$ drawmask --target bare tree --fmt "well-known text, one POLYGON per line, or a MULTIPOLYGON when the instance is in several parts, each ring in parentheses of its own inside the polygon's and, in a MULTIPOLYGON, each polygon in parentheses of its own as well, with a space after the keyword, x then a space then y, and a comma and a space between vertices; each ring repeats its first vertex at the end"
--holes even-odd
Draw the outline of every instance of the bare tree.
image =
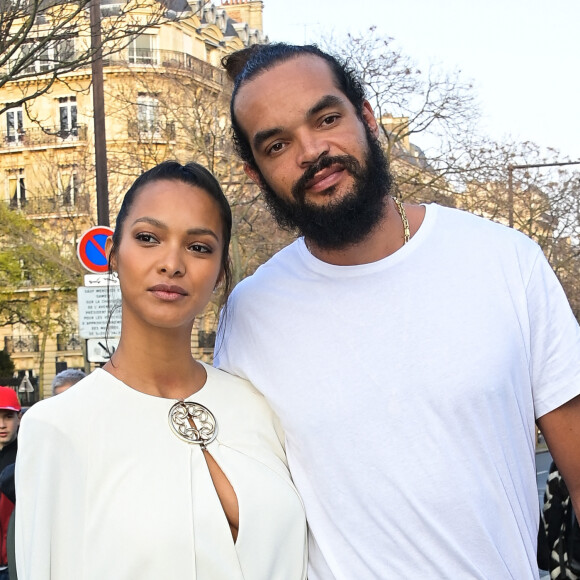
POLYGON ((363 83, 381 130, 383 143, 403 198, 418 201, 436 201, 453 206, 453 183, 456 174, 463 169, 461 158, 465 149, 472 148, 478 139, 477 128, 479 111, 471 83, 463 80, 459 72, 449 73, 432 69, 425 73, 407 56, 393 46, 393 38, 381 36, 374 26, 365 33, 357 36, 349 34, 345 41, 326 40, 326 47, 358 74, 363 83), (423 147, 416 146, 419 140, 423 147))
POLYGON ((484 147, 467 152, 464 159, 468 159, 455 198, 459 207, 507 225, 512 214, 514 227, 538 242, 563 285, 576 316, 580 319, 580 288, 578 281, 580 270, 580 173, 572 167, 533 167, 514 171, 511 197, 509 193, 508 165, 541 165, 568 161, 553 149, 545 150, 533 143, 489 143, 484 147))
POLYGON ((11 89, 10 100, 0 103, 0 114, 11 108, 25 104, 48 92, 57 81, 66 82, 66 75, 90 65, 94 55, 100 49, 103 59, 127 46, 134 37, 144 30, 162 22, 168 17, 177 18, 176 14, 168 12, 164 4, 156 0, 122 0, 118 3, 102 6, 101 11, 102 18, 100 43, 91 42, 91 25, 90 10, 91 0, 0 0, 0 89, 6 87, 11 89))

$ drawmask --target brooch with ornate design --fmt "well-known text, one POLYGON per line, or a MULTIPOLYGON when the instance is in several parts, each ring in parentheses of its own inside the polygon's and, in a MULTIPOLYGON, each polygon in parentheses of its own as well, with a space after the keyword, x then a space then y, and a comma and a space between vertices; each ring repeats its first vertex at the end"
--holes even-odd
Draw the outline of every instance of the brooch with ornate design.
POLYGON ((198 403, 185 401, 179 401, 171 407, 169 414, 169 425, 176 436, 187 443, 197 444, 204 448, 216 438, 217 434, 217 422, 212 412, 202 405, 198 403))

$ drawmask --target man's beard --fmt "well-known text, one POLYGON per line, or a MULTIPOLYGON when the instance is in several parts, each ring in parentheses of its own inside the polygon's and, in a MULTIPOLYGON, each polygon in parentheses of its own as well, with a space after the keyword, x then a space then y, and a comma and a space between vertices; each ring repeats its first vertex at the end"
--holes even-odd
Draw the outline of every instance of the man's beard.
MULTIPOLYGON (((310 242, 322 249, 331 250, 344 248, 359 243, 367 237, 384 216, 385 208, 384 200, 391 190, 393 181, 388 166, 388 162, 377 140, 365 126, 367 136, 368 150, 362 167, 357 159, 349 155, 335 156, 324 156, 315 164, 308 168, 292 188, 293 202, 280 198, 261 175, 261 188, 270 211, 280 227, 290 230, 296 230, 310 242), (341 198, 324 205, 317 205, 310 203, 305 199, 306 185, 318 172, 335 164, 342 166, 354 179, 353 188, 341 198)), ((332 195, 332 187, 328 191, 332 195)))

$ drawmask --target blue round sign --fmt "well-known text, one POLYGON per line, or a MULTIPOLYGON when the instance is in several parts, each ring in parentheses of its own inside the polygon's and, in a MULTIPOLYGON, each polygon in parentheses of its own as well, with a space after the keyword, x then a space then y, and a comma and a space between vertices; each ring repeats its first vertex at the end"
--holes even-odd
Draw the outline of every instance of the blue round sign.
POLYGON ((77 252, 79 259, 84 267, 90 271, 96 273, 106 273, 108 270, 108 263, 105 248, 107 238, 113 235, 113 230, 105 226, 96 226, 84 232, 79 241, 77 252))

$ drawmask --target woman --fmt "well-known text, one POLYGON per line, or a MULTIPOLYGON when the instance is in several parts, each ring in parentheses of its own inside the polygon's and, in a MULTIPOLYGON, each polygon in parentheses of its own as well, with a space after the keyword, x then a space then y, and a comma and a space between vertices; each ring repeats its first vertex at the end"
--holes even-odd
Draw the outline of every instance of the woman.
POLYGON ((228 292, 230 283, 228 248, 232 222, 229 205, 214 177, 199 165, 165 162, 140 176, 126 194, 117 219, 115 232, 107 246, 110 268, 118 274, 122 296, 122 326, 120 343, 111 360, 65 393, 34 406, 26 415, 21 428, 17 469, 17 560, 19 580, 277 580, 305 579, 305 521, 301 502, 288 475, 282 444, 283 438, 265 401, 250 384, 191 358, 190 339, 195 317, 203 311, 216 287, 228 292))

